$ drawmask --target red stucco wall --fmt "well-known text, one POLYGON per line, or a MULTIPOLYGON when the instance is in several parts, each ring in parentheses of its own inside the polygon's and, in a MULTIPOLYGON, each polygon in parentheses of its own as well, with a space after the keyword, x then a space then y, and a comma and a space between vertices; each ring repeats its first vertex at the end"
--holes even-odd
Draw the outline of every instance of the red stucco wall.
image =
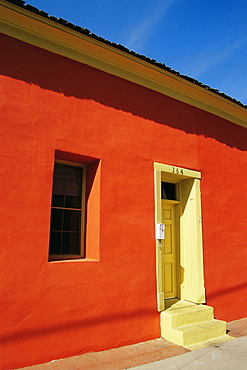
POLYGON ((90 351, 96 351, 160 337, 159 320, 156 303, 155 248, 154 231, 154 189, 153 166, 154 161, 202 171, 201 191, 202 196, 204 256, 207 303, 215 308, 216 317, 230 321, 246 316, 246 195, 247 134, 246 129, 197 109, 121 79, 2 35, 0 44, 5 56, 1 61, 1 103, 0 107, 1 127, 1 276, 1 344, 2 369, 15 368, 90 351), (55 150, 62 151, 100 160, 96 189, 99 201, 91 205, 98 218, 90 232, 90 249, 99 248, 99 261, 48 262, 49 225, 53 163, 55 150))

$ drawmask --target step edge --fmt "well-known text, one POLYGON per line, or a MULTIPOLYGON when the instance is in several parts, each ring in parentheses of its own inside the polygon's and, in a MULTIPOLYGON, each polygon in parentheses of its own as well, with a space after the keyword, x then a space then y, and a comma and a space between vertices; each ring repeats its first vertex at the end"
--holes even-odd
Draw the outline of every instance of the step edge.
POLYGON ((207 341, 205 341, 193 344, 186 346, 182 346, 185 348, 190 350, 191 351, 198 350, 203 348, 212 347, 217 347, 222 343, 232 340, 237 338, 231 336, 227 334, 225 334, 225 335, 213 338, 207 341))
POLYGON ((171 316, 179 316, 185 314, 189 312, 193 313, 202 312, 208 312, 212 313, 214 312, 213 308, 209 306, 205 306, 201 305, 202 306, 196 305, 198 306, 190 307, 184 307, 180 308, 168 309, 164 311, 161 312, 162 315, 171 316))
POLYGON ((213 324, 220 326, 221 325, 225 325, 226 327, 227 322, 223 320, 213 319, 212 320, 208 320, 200 322, 197 322, 189 324, 183 325, 176 327, 172 327, 171 329, 175 330, 179 330, 180 328, 187 327, 192 327, 198 325, 200 325, 204 323, 207 324, 205 323, 210 323, 211 325, 211 322, 213 327, 213 324))
POLYGON ((175 327, 182 326, 182 324, 178 323, 181 321, 181 322, 184 321, 184 323, 183 325, 189 325, 189 324, 205 322, 206 321, 210 321, 214 320, 214 316, 212 312, 196 312, 192 313, 188 313, 184 315, 174 316, 170 316, 170 319, 171 327, 175 327))

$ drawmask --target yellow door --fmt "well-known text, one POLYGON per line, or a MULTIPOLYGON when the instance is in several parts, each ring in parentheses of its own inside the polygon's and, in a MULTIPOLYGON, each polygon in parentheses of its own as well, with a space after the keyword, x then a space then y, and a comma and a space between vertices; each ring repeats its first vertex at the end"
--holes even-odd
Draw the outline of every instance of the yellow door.
POLYGON ((178 278, 177 260, 178 256, 176 242, 176 218, 175 209, 176 205, 166 201, 167 200, 162 200, 162 223, 165 224, 165 238, 162 242, 162 254, 163 276, 163 284, 164 298, 169 299, 178 297, 178 278))

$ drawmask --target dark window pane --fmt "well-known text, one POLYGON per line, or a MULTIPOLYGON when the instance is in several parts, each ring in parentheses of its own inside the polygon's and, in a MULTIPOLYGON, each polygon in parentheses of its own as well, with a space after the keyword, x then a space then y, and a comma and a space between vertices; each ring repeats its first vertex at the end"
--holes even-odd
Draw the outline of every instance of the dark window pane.
POLYGON ((81 187, 72 187, 66 186, 64 194, 70 196, 79 196, 81 195, 81 191, 82 191, 81 187))
POLYGON ((55 163, 54 168, 54 179, 56 183, 62 185, 60 186, 64 186, 66 177, 66 169, 64 165, 57 163, 55 163))
POLYGON ((62 253, 65 254, 79 254, 79 233, 75 233, 65 232, 63 234, 63 248, 62 253))
POLYGON ((63 168, 61 164, 55 163, 54 169, 53 188, 52 206, 57 207, 64 207, 64 199, 65 185, 65 181, 66 173, 65 168, 63 168))
POLYGON ((75 211, 65 210, 64 213, 63 226, 63 230, 68 231, 79 231, 80 227, 80 211, 75 211))
POLYGON ((82 205, 82 188, 83 168, 67 164, 55 163, 54 169, 52 203, 51 224, 50 247, 50 254, 71 254, 80 255, 80 237, 81 211, 75 211, 74 208, 81 209, 82 205))
POLYGON ((82 167, 79 167, 71 165, 65 165, 61 164, 62 166, 66 166, 66 176, 76 176, 81 177, 82 169, 82 167))
POLYGON ((53 194, 63 195, 65 191, 65 183, 61 183, 60 180, 55 178, 54 180, 53 187, 53 194))
POLYGON ((66 195, 65 198, 65 207, 68 208, 76 208, 80 209, 81 207, 81 196, 70 196, 66 195))
POLYGON ((65 203, 64 205, 64 198, 66 198, 62 195, 59 195, 53 194, 52 199, 52 206, 55 207, 64 207, 65 203))
POLYGON ((51 214, 51 230, 57 230, 61 231, 62 229, 62 220, 63 212, 65 211, 58 209, 52 209, 51 214))
POLYGON ((161 198, 163 199, 176 200, 176 184, 166 182, 162 182, 161 185, 161 198))
POLYGON ((61 254, 61 250, 62 234, 61 232, 52 232, 51 230, 50 237, 50 254, 61 254))
POLYGON ((72 173, 71 173, 68 175, 67 173, 66 178, 66 186, 73 187, 78 188, 76 187, 81 187, 81 176, 82 175, 78 176, 72 173))
POLYGON ((79 167, 67 166, 66 179, 66 186, 71 187, 76 187, 74 188, 81 187, 82 172, 82 168, 79 167))

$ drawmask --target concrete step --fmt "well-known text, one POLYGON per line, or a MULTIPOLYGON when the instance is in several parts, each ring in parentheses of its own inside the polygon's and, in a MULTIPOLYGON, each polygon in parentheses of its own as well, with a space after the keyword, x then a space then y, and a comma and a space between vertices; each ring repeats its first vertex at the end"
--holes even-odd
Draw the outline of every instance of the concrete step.
POLYGON ((189 348, 189 346, 194 346, 202 342, 205 347, 205 343, 213 340, 214 341, 218 338, 226 338, 226 322, 224 321, 214 319, 213 308, 209 306, 191 303, 192 302, 180 301, 161 313, 161 336, 167 340, 184 347, 189 348))
POLYGON ((166 339, 176 344, 186 347, 190 345, 207 341, 226 335, 226 322, 219 320, 213 320, 202 322, 195 324, 184 325, 173 329, 168 330, 161 336, 166 339))
POLYGON ((186 348, 192 351, 192 350, 196 350, 208 347, 213 347, 211 346, 218 347, 222 343, 235 339, 235 337, 231 337, 230 335, 225 334, 225 335, 215 338, 202 342, 193 344, 186 346, 183 347, 186 348))
POLYGON ((184 301, 181 301, 161 313, 161 326, 165 326, 167 328, 174 328, 179 327, 183 325, 187 325, 211 320, 214 318, 213 313, 213 308, 209 306, 192 304, 193 303, 188 303, 184 301))

